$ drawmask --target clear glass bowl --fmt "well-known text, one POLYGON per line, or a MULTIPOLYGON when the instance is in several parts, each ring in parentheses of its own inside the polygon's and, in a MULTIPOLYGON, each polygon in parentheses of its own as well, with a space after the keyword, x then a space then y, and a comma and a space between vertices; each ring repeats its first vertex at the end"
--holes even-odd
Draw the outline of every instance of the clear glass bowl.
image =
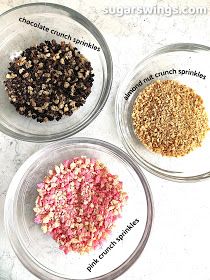
POLYGON ((0 16, 0 55, 1 59, 0 78, 0 130, 12 137, 22 140, 34 142, 46 142, 61 139, 75 134, 87 126, 99 114, 106 102, 109 94, 112 82, 112 58, 108 47, 103 37, 96 27, 87 19, 77 12, 69 8, 60 5, 47 3, 36 3, 34 4, 29 4, 17 7, 8 11, 0 16), (82 54, 91 62, 95 76, 92 91, 84 106, 80 107, 71 117, 66 116, 59 121, 52 121, 45 123, 37 123, 36 120, 19 115, 16 111, 14 106, 10 103, 4 87, 5 76, 8 71, 9 62, 22 51, 29 47, 40 43, 46 40, 50 40, 55 39, 58 43, 63 40, 67 41, 71 37, 70 42, 77 47, 82 54), (31 22, 44 26, 50 30, 47 32, 38 28, 22 22, 24 17, 31 22), (62 33, 66 36, 65 38, 55 35, 55 31, 62 33), (74 37, 79 42, 74 44, 74 37))
POLYGON ((117 277, 128 269, 136 260, 140 255, 146 245, 151 229, 153 214, 151 195, 148 184, 140 169, 136 166, 136 162, 124 152, 118 148, 106 142, 98 140, 86 138, 74 138, 52 144, 39 151, 30 157, 20 168, 14 177, 8 191, 5 204, 5 222, 6 230, 14 250, 20 260, 28 270, 41 279, 47 280, 88 279, 105 279, 110 280, 117 277), (58 245, 50 236, 46 235, 41 231, 40 226, 34 223, 34 214, 33 209, 36 197, 37 197, 36 184, 41 181, 47 172, 57 164, 66 159, 84 155, 84 156, 97 158, 105 164, 112 174, 119 175, 120 180, 123 181, 124 190, 128 193, 128 203, 123 207, 122 217, 116 221, 116 226, 108 238, 101 247, 90 253, 82 256, 77 253, 72 252, 66 255, 58 249, 58 245), (116 239, 136 218, 139 221, 124 237, 123 241, 118 242, 116 239), (114 240, 116 242, 115 246, 102 258, 99 257, 114 240), (98 261, 90 273, 87 269, 94 259, 98 259, 98 261))
POLYGON ((144 87, 158 79, 160 80, 173 79, 178 81, 194 89, 202 97, 210 120, 210 100, 209 96, 210 86, 210 73, 209 69, 210 57, 210 48, 206 46, 194 44, 183 43, 166 46, 157 50, 135 66, 127 75, 120 86, 117 94, 115 108, 118 131, 123 144, 130 155, 136 159, 140 165, 152 173, 160 177, 170 180, 181 182, 189 182, 201 180, 210 177, 210 131, 207 135, 202 146, 184 157, 176 158, 165 157, 150 151, 142 144, 138 140, 134 133, 131 116, 132 108, 135 100, 138 94, 144 87), (197 75, 193 76, 183 72, 182 71, 196 71, 197 75), (165 70, 169 72, 164 73, 165 70))

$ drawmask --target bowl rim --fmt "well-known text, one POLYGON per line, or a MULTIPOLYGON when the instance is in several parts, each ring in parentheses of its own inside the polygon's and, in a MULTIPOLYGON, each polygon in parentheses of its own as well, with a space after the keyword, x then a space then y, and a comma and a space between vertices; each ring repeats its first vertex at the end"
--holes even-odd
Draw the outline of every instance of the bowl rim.
POLYGON ((131 149, 129 144, 125 137, 123 127, 120 116, 121 112, 120 106, 123 93, 124 95, 124 90, 123 90, 126 86, 127 82, 133 77, 133 73, 138 69, 139 71, 144 68, 145 64, 149 62, 150 59, 155 57, 155 56, 168 53, 184 51, 189 52, 196 52, 201 51, 210 52, 210 47, 205 45, 193 43, 174 43, 176 44, 171 44, 163 46, 155 50, 148 55, 144 58, 128 71, 119 87, 118 88, 115 100, 115 118, 117 127, 117 131, 122 143, 129 155, 135 159, 139 165, 152 174, 166 180, 177 182, 186 183, 191 183, 200 181, 205 180, 210 178, 210 171, 199 175, 191 176, 181 176, 170 174, 164 173, 165 170, 161 169, 145 160, 142 158, 137 156, 135 152, 131 149))
POLYGON ((77 125, 73 131, 69 131, 65 129, 62 133, 57 134, 43 135, 27 135, 27 132, 20 133, 18 132, 13 132, 9 127, 5 125, 0 122, 0 131, 7 135, 16 139, 28 142, 40 143, 45 142, 51 142, 63 139, 74 135, 79 132, 85 128, 97 117, 104 107, 106 103, 109 96, 112 84, 113 78, 113 63, 111 53, 105 39, 97 27, 88 19, 80 13, 71 8, 63 5, 46 2, 40 2, 36 3, 32 3, 20 5, 14 7, 0 14, 0 21, 2 17, 14 11, 19 10, 23 8, 32 7, 42 6, 56 8, 57 10, 61 10, 67 13, 66 16, 70 17, 81 25, 92 34, 92 35, 99 43, 103 53, 105 62, 106 75, 106 79, 104 79, 102 89, 100 93, 100 99, 94 109, 89 115, 81 124, 77 125))
POLYGON ((136 161, 120 148, 110 143, 98 139, 83 137, 74 137, 48 145, 36 152, 23 163, 14 176, 10 184, 6 197, 4 211, 4 219, 5 229, 11 245, 16 255, 24 266, 33 274, 43 280, 78 280, 76 279, 68 278, 51 274, 49 269, 45 270, 38 263, 35 258, 25 251, 16 233, 13 232, 15 221, 13 204, 16 192, 20 182, 25 173, 31 165, 33 163, 48 150, 55 149, 61 145, 65 145, 86 144, 97 147, 102 147, 111 152, 123 161, 127 162, 137 175, 141 183, 141 187, 143 187, 147 205, 147 219, 143 234, 136 248, 133 252, 120 266, 108 273, 94 278, 89 278, 89 280, 111 280, 118 277, 130 268, 142 253, 146 245, 151 231, 154 213, 154 209, 152 195, 149 184, 142 171, 138 166, 136 161))

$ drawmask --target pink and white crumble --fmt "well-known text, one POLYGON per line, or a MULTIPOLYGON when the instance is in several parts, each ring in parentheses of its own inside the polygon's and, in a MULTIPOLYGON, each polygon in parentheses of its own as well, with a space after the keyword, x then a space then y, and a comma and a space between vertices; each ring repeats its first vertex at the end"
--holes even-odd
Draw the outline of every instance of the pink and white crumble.
POLYGON ((66 254, 71 251, 82 253, 88 252, 100 245, 111 231, 117 218, 121 217, 121 210, 128 198, 127 194, 123 190, 123 185, 116 175, 109 173, 107 167, 97 160, 92 158, 80 157, 76 157, 70 160, 66 160, 58 166, 49 171, 49 175, 45 177, 42 183, 37 184, 37 190, 39 194, 36 200, 36 205, 34 209, 35 215, 35 223, 40 224, 44 233, 49 233, 55 241, 59 244, 59 248, 66 254))

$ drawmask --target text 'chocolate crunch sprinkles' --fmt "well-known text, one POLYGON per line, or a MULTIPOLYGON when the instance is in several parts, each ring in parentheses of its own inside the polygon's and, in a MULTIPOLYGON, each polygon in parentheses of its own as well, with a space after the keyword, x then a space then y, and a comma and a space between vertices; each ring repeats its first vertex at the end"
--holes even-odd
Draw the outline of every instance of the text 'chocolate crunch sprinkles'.
POLYGON ((137 97, 134 103, 132 115, 133 124, 135 133, 138 138, 147 148, 164 156, 177 157, 183 156, 200 147, 209 129, 208 122, 208 116, 204 106, 202 98, 192 89, 173 80, 157 80, 157 81, 149 85, 142 90, 137 97))
POLYGON ((66 254, 72 250, 81 254, 91 251, 101 245, 111 231, 117 218, 121 216, 122 208, 128 198, 127 194, 123 190, 123 185, 116 175, 110 173, 105 165, 93 158, 80 157, 76 157, 70 160, 66 160, 54 169, 49 171, 49 175, 44 178, 43 182, 37 185, 37 190, 39 194, 36 200, 36 204, 34 211, 36 214, 35 223, 40 224, 44 233, 50 234, 55 241, 59 244, 59 248, 66 254))
POLYGON ((91 91, 94 76, 90 62, 75 48, 69 43, 62 42, 58 44, 55 40, 42 42, 38 45, 28 48, 21 53, 21 55, 10 62, 9 71, 6 76, 5 87, 7 93, 10 101, 15 107, 19 114, 35 119, 39 122, 56 120, 60 120, 65 115, 70 116, 75 110, 84 104, 91 91))

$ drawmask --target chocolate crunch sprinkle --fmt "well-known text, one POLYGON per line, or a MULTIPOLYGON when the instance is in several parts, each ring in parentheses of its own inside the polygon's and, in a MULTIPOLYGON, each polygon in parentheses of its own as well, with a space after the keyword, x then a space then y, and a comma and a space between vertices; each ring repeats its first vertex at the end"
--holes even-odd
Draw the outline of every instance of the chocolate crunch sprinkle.
POLYGON ((58 44, 55 40, 42 42, 38 45, 30 47, 25 50, 9 64, 9 71, 6 76, 5 87, 7 93, 9 97, 10 103, 14 105, 19 114, 36 119, 39 123, 56 120, 59 121, 64 115, 71 116, 75 110, 84 105, 88 96, 90 95, 94 75, 92 71, 91 63, 74 47, 69 43, 62 42, 58 44))

